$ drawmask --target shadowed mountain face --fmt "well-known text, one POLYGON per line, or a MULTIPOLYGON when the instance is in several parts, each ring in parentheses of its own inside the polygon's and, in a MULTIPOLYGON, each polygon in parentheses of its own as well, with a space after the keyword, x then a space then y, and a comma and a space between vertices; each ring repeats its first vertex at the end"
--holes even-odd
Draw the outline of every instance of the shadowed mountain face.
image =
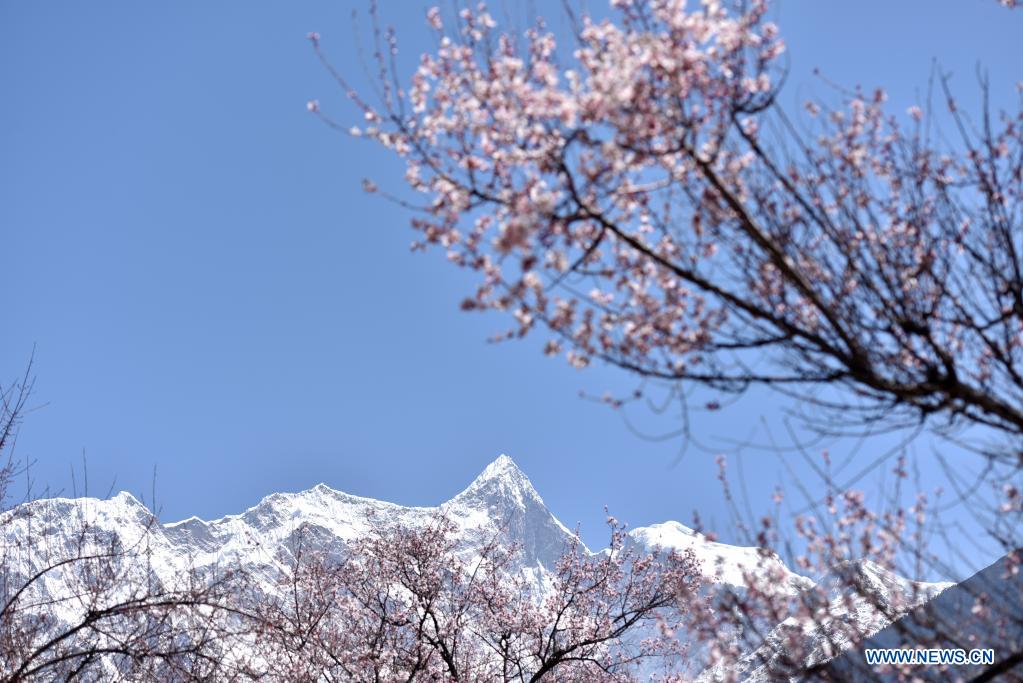
MULTIPOLYGON (((161 525, 141 503, 125 492, 108 499, 47 499, 24 504, 0 516, 0 542, 27 549, 8 555, 7 579, 12 586, 56 556, 73 556, 87 535, 88 543, 113 542, 126 547, 143 540, 152 559, 146 569, 155 581, 169 583, 189 570, 214 572, 226 567, 239 567, 266 584, 259 590, 272 591, 300 539, 330 554, 344 553, 347 543, 371 534, 375 528, 426 526, 442 514, 454 524, 457 547, 469 557, 494 540, 504 547, 518 549, 513 571, 520 571, 542 589, 545 577, 576 538, 548 509, 526 476, 509 457, 497 457, 462 493, 435 507, 408 507, 343 493, 321 484, 300 493, 274 493, 244 512, 209 521, 193 518, 161 525), (18 539, 34 539, 34 544, 18 546, 18 539)), ((690 551, 699 562, 706 590, 742 593, 754 582, 769 582, 784 594, 796 598, 818 584, 791 570, 774 553, 716 542, 676 521, 630 530, 626 543, 645 552, 690 551)), ((854 570, 881 595, 885 610, 847 609, 845 619, 857 622, 860 635, 870 635, 890 623, 894 605, 898 608, 897 616, 945 586, 912 583, 872 566, 856 563, 835 572, 854 570)), ((736 672, 705 671, 707 681, 729 674, 740 680, 761 680, 765 670, 754 643, 747 662, 736 672)), ((59 596, 67 587, 66 578, 58 572, 46 575, 36 588, 44 596, 59 596)), ((49 602, 61 605, 48 615, 68 623, 79 616, 77 602, 49 602)), ((807 652, 816 652, 817 662, 827 658, 814 645, 820 634, 806 633, 807 652)), ((829 578, 820 584, 830 591, 829 578)))
POLYGON ((900 681, 897 672, 875 673, 866 666, 864 650, 880 648, 945 648, 969 650, 977 648, 995 648, 995 666, 913 667, 913 680, 923 681, 972 680, 983 674, 993 681, 1023 681, 1023 572, 1006 556, 964 581, 945 590, 932 600, 912 610, 872 636, 859 646, 830 661, 823 671, 834 680, 866 680, 900 681))

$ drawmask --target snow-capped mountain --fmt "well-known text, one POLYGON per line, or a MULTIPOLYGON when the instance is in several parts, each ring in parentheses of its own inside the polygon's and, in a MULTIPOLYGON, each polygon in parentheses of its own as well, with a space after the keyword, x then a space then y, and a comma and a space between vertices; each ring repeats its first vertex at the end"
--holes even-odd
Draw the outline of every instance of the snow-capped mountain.
POLYGON ((675 521, 671 521, 649 526, 636 528, 629 533, 629 539, 650 552, 656 549, 686 551, 692 551, 699 563, 706 582, 733 589, 744 589, 752 578, 769 575, 788 593, 794 595, 813 586, 814 581, 790 570, 775 553, 757 548, 734 546, 710 540, 706 536, 675 521))
POLYGON ((441 513, 457 525, 460 541, 468 549, 499 534, 507 544, 519 547, 518 562, 528 568, 552 567, 574 535, 551 514, 528 479, 509 457, 502 455, 489 465, 467 488, 450 500, 435 507, 409 507, 343 493, 322 484, 298 493, 274 493, 243 513, 209 521, 193 518, 161 526, 160 531, 175 552, 191 554, 198 565, 222 562, 228 557, 259 564, 286 544, 301 526, 305 534, 311 530, 328 542, 345 542, 367 535, 374 524, 400 524, 413 527, 427 524, 441 513))
MULTIPOLYGON (((208 521, 196 518, 160 525, 147 508, 126 492, 105 500, 91 498, 38 500, 18 506, 0 516, 0 541, 4 544, 15 575, 29 576, 49 558, 75 552, 84 543, 113 543, 125 548, 144 541, 153 580, 168 583, 186 571, 210 571, 236 566, 265 579, 268 591, 300 534, 311 535, 324 550, 342 552, 347 542, 367 536, 377 524, 416 527, 430 524, 440 512, 455 525, 459 549, 470 554, 492 540, 518 548, 515 567, 542 585, 544 576, 574 541, 574 535, 549 511, 525 474, 504 454, 495 460, 461 493, 435 507, 409 507, 348 494, 321 484, 300 493, 274 493, 242 513, 208 521), (19 539, 36 538, 35 550, 18 555, 19 539)), ((718 543, 675 521, 631 530, 626 541, 644 550, 676 550, 691 553, 699 562, 707 590, 742 591, 755 581, 771 582, 775 589, 795 598, 819 584, 791 570, 775 555, 758 549, 718 543)), ((863 636, 870 635, 945 586, 910 583, 871 565, 853 567, 875 586, 889 608, 902 610, 895 614, 835 599, 845 617, 860 624, 863 636)), ((57 570, 38 581, 39 593, 47 598, 53 618, 65 618, 64 611, 82 608, 59 600, 70 579, 57 570)), ((765 653, 754 651, 738 676, 756 680, 765 653)), ((807 650, 825 659, 837 653, 813 649, 821 634, 807 633, 807 650)), ((718 670, 706 672, 711 681, 724 673, 718 670)))

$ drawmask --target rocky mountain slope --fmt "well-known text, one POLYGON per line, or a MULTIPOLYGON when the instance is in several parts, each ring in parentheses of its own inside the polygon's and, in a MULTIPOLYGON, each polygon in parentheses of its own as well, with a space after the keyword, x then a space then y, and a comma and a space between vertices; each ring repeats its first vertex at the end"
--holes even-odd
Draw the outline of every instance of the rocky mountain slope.
MULTIPOLYGON (((863 677, 866 673, 864 650, 870 648, 898 648, 917 647, 971 650, 978 648, 994 648, 994 666, 963 665, 954 667, 954 676, 960 680, 971 680, 984 674, 987 680, 1023 681, 1023 576, 1018 563, 1006 556, 958 584, 949 588, 933 599, 917 607, 877 632, 855 649, 850 649, 827 663, 823 670, 837 680, 850 680, 863 677)), ((938 666, 915 668, 913 676, 916 681, 950 681, 950 669, 938 666)), ((897 670, 880 674, 872 672, 874 680, 893 681, 900 680, 897 670)))

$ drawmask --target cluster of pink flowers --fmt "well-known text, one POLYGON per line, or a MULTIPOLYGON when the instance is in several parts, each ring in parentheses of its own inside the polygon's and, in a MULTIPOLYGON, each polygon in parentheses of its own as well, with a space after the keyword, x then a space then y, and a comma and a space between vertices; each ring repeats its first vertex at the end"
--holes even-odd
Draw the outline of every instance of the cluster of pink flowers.
POLYGON ((455 543, 453 523, 440 516, 428 528, 380 527, 372 537, 353 543, 341 558, 299 548, 282 579, 282 599, 262 602, 257 608, 263 628, 257 640, 268 674, 281 680, 412 681, 525 681, 546 680, 621 683, 637 680, 641 669, 663 683, 682 680, 678 670, 685 665, 684 648, 676 632, 681 628, 688 599, 696 595, 700 574, 693 557, 674 553, 640 554, 626 547, 622 527, 611 518, 611 548, 593 556, 577 541, 550 572, 524 572, 513 563, 517 552, 502 549, 497 538, 470 556, 455 543))
POLYGON ((1018 369, 1023 363, 1023 311, 1016 238, 1005 223, 1021 202, 1020 115, 1005 115, 976 134, 949 95, 947 106, 963 133, 959 145, 939 144, 928 135, 923 108, 910 107, 908 127, 885 111, 886 93, 853 91, 836 107, 810 102, 802 129, 776 104, 785 46, 763 0, 741 3, 653 0, 641 3, 613 2, 614 20, 576 17, 575 45, 566 52, 541 20, 521 36, 501 32, 484 4, 449 17, 431 9, 427 20, 438 41, 437 51, 423 55, 407 89, 387 77, 393 35, 379 51, 382 98, 376 106, 349 89, 365 120, 356 134, 376 141, 405 160, 408 186, 428 198, 411 223, 421 233, 415 247, 437 246, 452 263, 480 272, 480 282, 462 308, 505 310, 516 323, 503 337, 523 336, 540 325, 551 335, 544 349, 582 368, 599 358, 646 377, 696 381, 734 392, 758 382, 777 386, 843 384, 868 401, 873 417, 903 410, 926 415, 940 412, 1004 429, 1023 430, 1018 369))

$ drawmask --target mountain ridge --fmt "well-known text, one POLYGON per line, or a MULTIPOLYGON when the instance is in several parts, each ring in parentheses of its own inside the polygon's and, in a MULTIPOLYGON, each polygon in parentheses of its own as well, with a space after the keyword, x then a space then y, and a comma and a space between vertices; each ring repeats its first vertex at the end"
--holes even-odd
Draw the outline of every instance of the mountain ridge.
MULTIPOLYGON (((536 543, 551 540, 534 538, 541 531, 566 542, 575 537, 574 533, 551 513, 529 478, 507 454, 501 454, 484 468, 466 487, 449 499, 432 506, 410 506, 342 491, 322 482, 301 491, 270 493, 245 510, 208 520, 195 515, 175 521, 154 523, 163 533, 181 539, 200 533, 222 536, 238 533, 244 526, 260 532, 287 532, 292 521, 319 522, 346 540, 369 531, 363 512, 373 512, 405 522, 440 514, 449 515, 463 531, 473 527, 511 525, 509 532, 514 536, 533 536, 533 552, 530 559, 545 559, 544 567, 551 567, 555 558, 535 547, 536 543)), ((699 559, 718 566, 722 560, 729 566, 708 576, 730 585, 740 585, 745 578, 741 572, 751 570, 766 557, 762 549, 719 542, 677 521, 670 520, 628 529, 628 540, 645 549, 694 550, 699 559)), ((21 504, 4 514, 29 510, 40 505, 57 505, 112 512, 120 508, 142 512, 155 521, 153 514, 143 502, 126 490, 108 497, 48 498, 21 504)), ((767 560, 783 566, 796 589, 817 583, 813 579, 792 571, 775 555, 767 560)), ((898 577, 909 584, 932 585, 898 577)))
MULTIPOLYGON (((45 545, 59 550, 63 543, 73 550, 77 531, 88 526, 95 533, 129 543, 145 538, 154 556, 153 574, 163 581, 186 569, 215 570, 227 564, 236 565, 265 580, 270 591, 298 543, 310 538, 328 553, 341 553, 349 542, 396 525, 421 528, 442 515, 452 522, 458 551, 471 556, 494 538, 517 550, 512 568, 542 589, 549 572, 569 547, 582 542, 552 514, 526 474, 506 455, 500 455, 455 496, 434 506, 407 506, 342 492, 322 483, 301 491, 271 493, 244 511, 208 520, 196 516, 161 524, 141 501, 126 491, 107 498, 45 498, 18 506, 2 514, 4 532, 9 536, 42 534, 45 545)), ((624 541, 650 553, 673 551, 691 552, 698 561, 705 585, 714 590, 743 591, 756 581, 767 581, 791 598, 823 584, 792 570, 773 551, 721 543, 679 522, 668 521, 629 529, 624 541)), ((920 584, 858 564, 854 568, 892 593, 892 603, 898 603, 908 586, 929 596, 935 584, 920 584)), ((866 618, 863 635, 869 636, 890 622, 866 618)), ((763 669, 750 662, 744 673, 756 681, 763 669)), ((61 587, 47 578, 40 589, 54 594, 61 587)), ((28 563, 21 571, 28 573, 34 568, 28 563)))

